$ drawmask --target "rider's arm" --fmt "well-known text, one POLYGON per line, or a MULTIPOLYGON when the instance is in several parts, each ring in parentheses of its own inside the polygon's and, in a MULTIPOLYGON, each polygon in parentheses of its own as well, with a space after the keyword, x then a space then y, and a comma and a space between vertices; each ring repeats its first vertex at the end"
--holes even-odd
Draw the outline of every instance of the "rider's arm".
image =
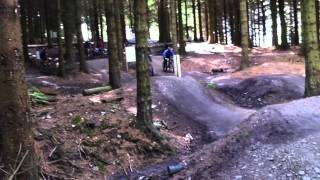
POLYGON ((171 52, 172 57, 174 57, 174 51, 172 49, 171 52))

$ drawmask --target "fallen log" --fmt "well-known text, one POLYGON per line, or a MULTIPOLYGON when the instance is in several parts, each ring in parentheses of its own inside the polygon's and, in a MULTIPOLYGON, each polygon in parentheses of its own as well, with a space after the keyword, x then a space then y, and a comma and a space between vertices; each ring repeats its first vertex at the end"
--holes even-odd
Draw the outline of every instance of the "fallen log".
POLYGON ((108 103, 112 102, 121 101, 124 99, 122 89, 115 89, 117 90, 112 90, 107 92, 107 93, 102 94, 93 96, 89 98, 90 101, 94 103, 108 103))
POLYGON ((85 96, 89 96, 94 94, 98 94, 104 92, 106 92, 112 90, 112 87, 110 86, 101 86, 103 87, 99 87, 88 89, 83 90, 83 95, 85 96))

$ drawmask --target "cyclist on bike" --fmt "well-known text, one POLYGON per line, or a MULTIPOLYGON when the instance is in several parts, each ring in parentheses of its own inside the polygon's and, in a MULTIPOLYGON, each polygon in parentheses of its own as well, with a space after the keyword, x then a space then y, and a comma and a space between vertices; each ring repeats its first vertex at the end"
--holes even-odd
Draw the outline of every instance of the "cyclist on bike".
POLYGON ((168 45, 165 45, 165 49, 162 55, 163 55, 163 62, 164 60, 163 64, 167 66, 163 68, 166 69, 166 71, 169 65, 170 62, 172 64, 173 63, 174 51, 170 49, 168 45))

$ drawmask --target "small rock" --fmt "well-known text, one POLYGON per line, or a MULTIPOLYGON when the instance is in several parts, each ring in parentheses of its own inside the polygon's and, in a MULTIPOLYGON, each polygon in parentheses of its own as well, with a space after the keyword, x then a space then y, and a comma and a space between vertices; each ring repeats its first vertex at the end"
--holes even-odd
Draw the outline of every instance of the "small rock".
POLYGON ((258 166, 263 166, 265 164, 263 163, 259 163, 258 166))
POLYGON ((106 113, 107 112, 101 112, 101 116, 104 116, 106 113))
POLYGON ((290 173, 286 174, 287 177, 291 177, 294 176, 290 173))
POLYGON ((305 175, 305 172, 303 171, 299 171, 298 174, 301 175, 305 175))
POLYGON ((320 173, 320 169, 318 168, 314 168, 314 171, 319 174, 320 173))
POLYGON ((235 180, 241 180, 242 178, 242 176, 240 175, 236 176, 235 175, 235 180))
POLYGON ((99 171, 99 168, 96 166, 95 165, 92 169, 95 171, 99 171))
POLYGON ((311 180, 311 178, 307 176, 305 176, 301 179, 306 180, 311 180))
POLYGON ((122 137, 122 136, 118 134, 117 137, 119 139, 123 138, 122 137))
POLYGON ((274 158, 272 157, 268 157, 267 160, 270 161, 274 161, 274 158))

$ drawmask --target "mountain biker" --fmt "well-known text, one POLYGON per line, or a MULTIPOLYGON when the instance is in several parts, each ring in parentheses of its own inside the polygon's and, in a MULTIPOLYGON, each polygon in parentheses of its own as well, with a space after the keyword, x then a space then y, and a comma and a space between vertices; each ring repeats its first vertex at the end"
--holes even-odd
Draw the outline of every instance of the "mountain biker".
POLYGON ((163 55, 164 64, 168 65, 166 66, 170 65, 168 63, 168 61, 171 63, 173 63, 174 51, 170 49, 168 45, 165 45, 165 49, 162 55, 163 55))

